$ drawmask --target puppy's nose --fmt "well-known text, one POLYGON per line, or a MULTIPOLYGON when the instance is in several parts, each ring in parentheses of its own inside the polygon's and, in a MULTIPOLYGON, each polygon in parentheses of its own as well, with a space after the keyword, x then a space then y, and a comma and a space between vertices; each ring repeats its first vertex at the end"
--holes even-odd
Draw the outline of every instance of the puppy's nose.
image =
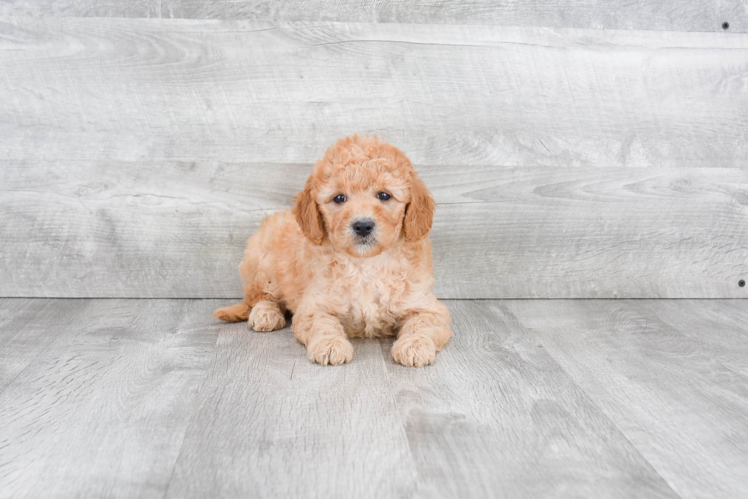
POLYGON ((352 226, 353 229, 356 234, 362 237, 364 237, 370 234, 374 228, 374 222, 370 219, 361 219, 354 222, 352 226))

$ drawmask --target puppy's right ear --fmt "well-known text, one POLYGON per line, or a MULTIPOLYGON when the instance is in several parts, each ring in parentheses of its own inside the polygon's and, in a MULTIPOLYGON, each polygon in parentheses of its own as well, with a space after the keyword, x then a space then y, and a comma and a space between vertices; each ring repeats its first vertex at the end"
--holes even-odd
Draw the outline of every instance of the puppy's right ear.
POLYGON ((411 201, 406 207, 405 215, 403 223, 403 229, 406 241, 411 242, 418 241, 427 235, 431 229, 435 207, 432 196, 421 179, 414 173, 411 182, 411 201))
POLYGON ((324 225, 316 201, 312 195, 311 182, 311 177, 307 182, 303 191, 296 195, 295 200, 295 205, 293 209, 293 213, 303 233, 315 244, 320 245, 324 237, 324 225))

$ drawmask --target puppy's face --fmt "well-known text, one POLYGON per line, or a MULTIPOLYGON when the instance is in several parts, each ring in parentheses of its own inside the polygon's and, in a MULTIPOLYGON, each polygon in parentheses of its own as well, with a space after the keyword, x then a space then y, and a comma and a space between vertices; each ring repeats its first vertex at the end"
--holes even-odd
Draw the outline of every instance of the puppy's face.
POLYGON ((341 140, 330 148, 316 165, 303 191, 297 196, 294 211, 300 227, 307 237, 316 244, 321 244, 326 237, 335 249, 356 257, 368 257, 377 255, 403 238, 407 241, 416 241, 426 236, 431 227, 434 205, 430 194, 415 172, 406 156, 394 147, 375 138, 355 136, 341 140))
POLYGON ((319 187, 316 198, 330 242, 336 249, 357 257, 367 257, 376 255, 394 244, 401 237, 406 204, 409 199, 407 181, 383 170, 362 165, 350 165, 340 169, 319 187))

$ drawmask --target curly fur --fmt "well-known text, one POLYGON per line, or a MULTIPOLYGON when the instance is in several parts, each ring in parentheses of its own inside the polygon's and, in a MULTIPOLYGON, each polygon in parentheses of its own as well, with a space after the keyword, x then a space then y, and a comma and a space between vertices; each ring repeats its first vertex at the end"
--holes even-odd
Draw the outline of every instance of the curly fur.
POLYGON ((347 337, 399 336, 391 351, 394 360, 406 366, 424 366, 434 362, 436 354, 452 336, 450 315, 446 307, 437 300, 431 289, 433 282, 431 244, 428 235, 431 228, 434 208, 432 196, 402 152, 378 138, 354 135, 337 141, 316 164, 302 191, 296 196, 293 210, 280 212, 266 218, 257 232, 251 237, 239 268, 245 291, 243 302, 215 311, 215 317, 228 321, 247 321, 255 331, 271 331, 285 326, 285 311, 293 312, 292 329, 296 338, 306 346, 309 359, 324 365, 336 365, 351 361, 354 349, 347 337), (352 229, 353 222, 362 218, 373 219, 375 226, 370 238, 362 240, 352 229), (345 203, 335 203, 334 198, 341 193, 347 197, 345 203), (390 200, 382 201, 376 195, 381 192, 391 194, 390 200))

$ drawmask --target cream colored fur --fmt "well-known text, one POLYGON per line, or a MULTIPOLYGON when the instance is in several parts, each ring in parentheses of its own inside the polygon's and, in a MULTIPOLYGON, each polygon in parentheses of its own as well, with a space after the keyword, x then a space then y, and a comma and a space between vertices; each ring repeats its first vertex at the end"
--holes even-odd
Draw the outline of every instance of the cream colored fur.
POLYGON ((431 247, 429 236, 434 208, 432 197, 402 152, 375 137, 354 136, 339 140, 316 164, 303 191, 297 195, 294 210, 277 213, 266 218, 257 232, 249 239, 244 258, 239 267, 245 290, 244 302, 215 311, 215 317, 228 321, 247 321, 255 331, 270 331, 285 327, 285 311, 293 312, 292 329, 296 338, 306 346, 309 359, 324 365, 351 362, 354 348, 347 337, 376 337, 398 335, 391 352, 394 359, 405 366, 424 366, 434 362, 436 354, 452 336, 450 315, 446 307, 437 300, 431 289, 433 282, 431 247), (352 231, 352 223, 363 218, 374 220, 375 228, 370 239, 364 241, 352 231), (377 197, 382 191, 392 197, 385 202, 377 197), (334 202, 338 194, 347 197, 344 203, 334 202))

